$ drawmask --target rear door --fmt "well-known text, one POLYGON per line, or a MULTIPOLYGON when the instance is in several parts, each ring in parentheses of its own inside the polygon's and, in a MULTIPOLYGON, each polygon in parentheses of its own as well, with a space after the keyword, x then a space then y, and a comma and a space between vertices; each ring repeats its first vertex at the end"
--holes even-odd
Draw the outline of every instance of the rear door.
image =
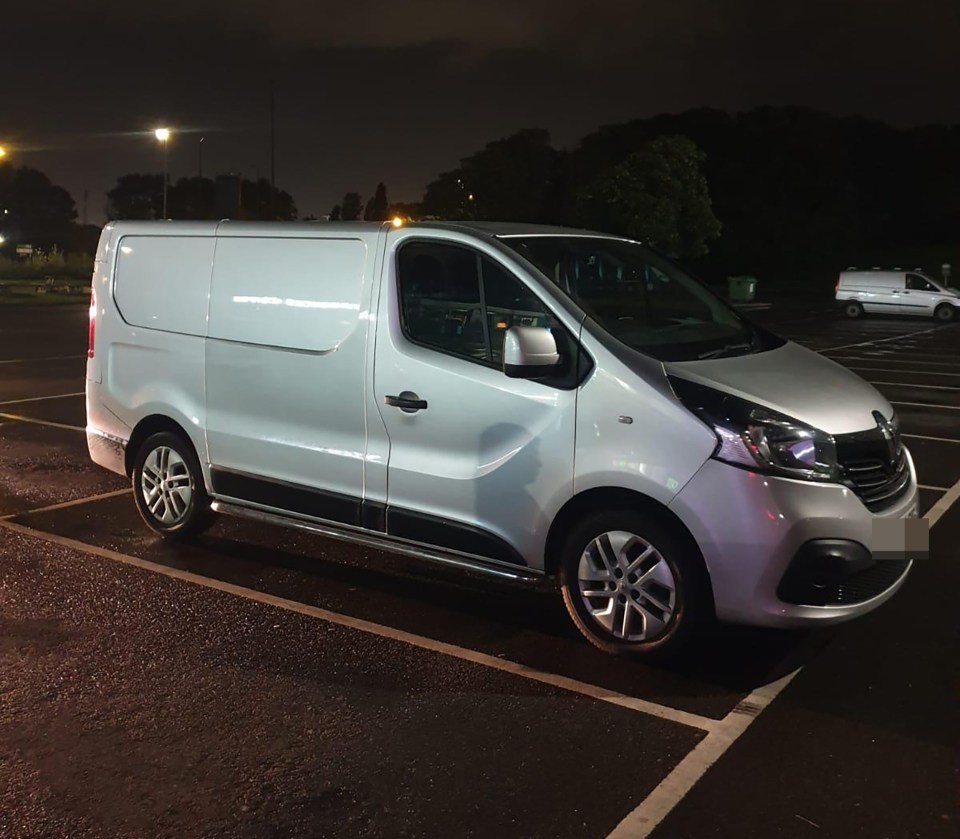
POLYGON ((387 252, 384 290, 379 306, 374 383, 375 400, 389 444, 386 528, 392 535, 506 563, 541 567, 546 534, 555 513, 573 491, 576 395, 573 378, 535 381, 507 378, 501 369, 504 332, 513 325, 548 326, 557 331, 569 357, 576 344, 545 303, 491 252, 438 234, 428 239, 412 231, 396 236, 387 252))

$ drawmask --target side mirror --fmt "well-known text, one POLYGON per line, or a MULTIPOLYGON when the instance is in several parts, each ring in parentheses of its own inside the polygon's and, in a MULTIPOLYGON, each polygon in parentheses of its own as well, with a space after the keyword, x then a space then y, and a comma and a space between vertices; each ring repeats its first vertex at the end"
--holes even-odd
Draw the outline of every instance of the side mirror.
POLYGON ((503 367, 505 375, 512 378, 538 378, 549 373, 549 368, 558 366, 560 359, 554 334, 547 328, 519 326, 510 328, 505 332, 503 355, 503 367))

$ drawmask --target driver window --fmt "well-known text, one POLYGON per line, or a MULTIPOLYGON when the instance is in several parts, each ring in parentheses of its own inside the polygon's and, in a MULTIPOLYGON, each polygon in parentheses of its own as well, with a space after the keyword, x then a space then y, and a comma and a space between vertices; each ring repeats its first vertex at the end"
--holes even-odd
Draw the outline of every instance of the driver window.
POLYGON ((554 327, 553 319, 541 301, 519 280, 493 261, 465 247, 434 242, 412 242, 400 248, 397 265, 402 327, 407 337, 414 342, 448 354, 493 366, 501 366, 505 331, 514 326, 554 327))
POLYGON ((938 290, 933 284, 921 276, 914 274, 908 274, 906 280, 906 285, 909 290, 936 291, 938 290))

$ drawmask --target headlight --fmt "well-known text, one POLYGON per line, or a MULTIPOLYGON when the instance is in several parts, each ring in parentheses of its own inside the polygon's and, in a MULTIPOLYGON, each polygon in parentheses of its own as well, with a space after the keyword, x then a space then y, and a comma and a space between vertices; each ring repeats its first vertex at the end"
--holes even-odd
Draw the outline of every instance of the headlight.
POLYGON ((782 414, 731 395, 675 377, 670 377, 672 388, 683 404, 713 428, 718 438, 718 445, 713 457, 725 462, 757 470, 795 478, 823 481, 837 481, 839 477, 835 443, 832 436, 782 414))

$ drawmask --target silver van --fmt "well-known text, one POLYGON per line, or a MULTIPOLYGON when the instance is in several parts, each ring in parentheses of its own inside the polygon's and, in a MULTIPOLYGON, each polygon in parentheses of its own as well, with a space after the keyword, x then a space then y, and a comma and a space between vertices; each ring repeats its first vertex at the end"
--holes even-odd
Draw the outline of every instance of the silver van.
POLYGON ((865 313, 916 315, 931 317, 942 323, 953 322, 960 314, 960 291, 947 287, 920 271, 886 270, 863 270, 851 269, 841 273, 835 288, 835 299, 848 318, 859 318, 865 313))
POLYGON ((607 651, 659 655, 675 649, 710 619, 769 626, 798 626, 843 621, 878 607, 904 583, 912 557, 875 558, 874 524, 917 516, 917 479, 890 403, 851 371, 756 326, 661 256, 634 241, 584 231, 513 224, 424 223, 399 226, 355 223, 115 222, 104 227, 96 257, 86 378, 88 446, 94 462, 131 478, 136 504, 148 527, 170 539, 198 534, 220 513, 251 518, 517 580, 556 576, 572 620, 590 642, 607 651))

